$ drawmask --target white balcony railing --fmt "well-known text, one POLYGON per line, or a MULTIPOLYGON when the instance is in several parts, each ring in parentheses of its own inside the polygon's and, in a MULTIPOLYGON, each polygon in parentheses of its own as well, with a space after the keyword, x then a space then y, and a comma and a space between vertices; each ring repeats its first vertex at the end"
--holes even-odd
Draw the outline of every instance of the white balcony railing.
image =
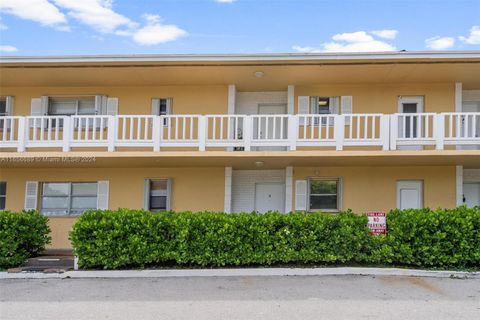
POLYGON ((60 148, 64 151, 69 151, 74 148, 101 147, 111 151, 121 147, 147 147, 155 151, 166 150, 170 148, 194 148, 202 151, 215 148, 227 148, 227 150, 269 150, 270 146, 277 150, 295 150, 300 147, 320 149, 329 147, 342 150, 346 147, 376 147, 383 150, 393 150, 410 146, 432 146, 440 151, 446 145, 476 145, 480 147, 480 113, 413 113, 402 114, 290 115, 170 115, 164 116, 142 115, 119 115, 115 116, 99 115, 57 116, 32 116, 22 117, 16 116, 0 117, 0 149, 14 148, 19 152, 35 148, 60 148))

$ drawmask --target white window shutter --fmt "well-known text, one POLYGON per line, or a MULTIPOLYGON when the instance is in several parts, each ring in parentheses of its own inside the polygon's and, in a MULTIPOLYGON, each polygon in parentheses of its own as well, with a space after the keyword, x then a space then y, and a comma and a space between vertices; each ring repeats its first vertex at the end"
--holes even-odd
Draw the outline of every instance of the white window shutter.
POLYGON ((167 198, 166 209, 167 211, 171 210, 171 206, 172 190, 173 181, 170 177, 167 181, 167 198))
POLYGON ((27 181, 26 184, 25 192, 25 196, 24 209, 27 210, 36 210, 37 208, 37 202, 38 186, 38 182, 36 181, 27 181))
POLYGON ((31 115, 34 116, 43 116, 44 114, 42 110, 42 99, 40 98, 32 98, 31 101, 31 115))
MULTIPOLYGON (((353 97, 351 96, 341 96, 341 114, 352 114, 353 112, 353 97)), ((350 117, 346 117, 345 120, 345 125, 350 125, 350 117)))
POLYGON ((166 101, 166 114, 169 115, 172 113, 173 99, 174 98, 167 98, 166 101))
MULTIPOLYGON (((329 107, 330 114, 335 115, 340 114, 339 102, 339 97, 329 97, 329 103, 330 109, 329 107)), ((332 119, 331 118, 329 124, 333 126, 334 124, 334 120, 332 119)))
POLYGON ((160 115, 160 99, 156 98, 152 98, 151 103, 151 114, 156 116, 160 115))
POLYGON ((98 181, 97 184, 97 209, 104 210, 108 209, 110 207, 108 206, 109 200, 109 181, 98 181))
POLYGON ((149 210, 150 198, 150 179, 145 179, 144 182, 144 208, 145 210, 149 210))
POLYGON ((307 209, 307 181, 305 180, 296 180, 295 187, 295 209, 299 211, 306 211, 307 209))
POLYGON ((7 96, 6 99, 6 115, 8 116, 12 116, 14 115, 13 111, 14 105, 14 97, 12 96, 7 96))
MULTIPOLYGON (((310 112, 310 97, 308 96, 299 96, 298 99, 298 114, 302 115, 303 114, 309 114, 310 112)), ((305 119, 302 117, 300 117, 299 122, 300 125, 308 125, 308 123, 305 123, 305 119)))
POLYGON ((109 97, 105 100, 107 100, 106 105, 106 115, 117 115, 118 113, 118 98, 114 97, 109 97))
POLYGON ((95 98, 95 111, 97 115, 101 115, 106 114, 106 112, 107 96, 103 95, 96 95, 95 98))

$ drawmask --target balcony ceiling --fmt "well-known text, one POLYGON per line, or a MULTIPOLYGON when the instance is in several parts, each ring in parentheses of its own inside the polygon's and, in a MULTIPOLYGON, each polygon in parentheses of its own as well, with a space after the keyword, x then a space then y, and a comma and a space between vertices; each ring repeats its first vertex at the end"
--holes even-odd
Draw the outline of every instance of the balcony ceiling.
POLYGON ((25 63, 27 62, 7 62, 0 60, 0 87, 15 86, 151 86, 174 85, 219 85, 236 84, 239 91, 285 90, 287 85, 292 84, 297 85, 375 83, 425 83, 462 82, 464 89, 480 89, 480 58, 460 59, 333 59, 329 60, 314 59, 278 60, 224 61, 220 60, 200 61, 126 61, 74 62, 68 61, 25 63), (257 71, 264 71, 264 77, 258 78, 253 75, 257 71))
POLYGON ((276 169, 288 166, 301 167, 335 167, 350 166, 361 167, 384 166, 448 166, 461 165, 465 168, 480 168, 479 158, 480 150, 458 150, 388 151, 342 151, 296 151, 240 152, 218 151, 207 152, 189 151, 177 151, 156 152, 146 151, 125 151, 112 153, 103 151, 76 152, 59 152, 51 151, 47 152, 1 153, 0 168, 47 168, 51 167, 92 168, 109 168, 114 167, 123 168, 160 167, 220 167, 231 166, 236 169, 276 169), (81 162, 77 159, 94 159, 91 161, 81 162), (259 161, 264 163, 260 168, 255 165, 259 161))

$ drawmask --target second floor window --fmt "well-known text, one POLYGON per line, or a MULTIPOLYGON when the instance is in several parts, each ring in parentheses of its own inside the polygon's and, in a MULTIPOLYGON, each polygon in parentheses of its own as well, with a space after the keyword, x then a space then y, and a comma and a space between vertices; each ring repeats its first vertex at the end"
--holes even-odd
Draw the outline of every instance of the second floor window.
POLYGON ((48 109, 48 115, 58 116, 81 115, 96 115, 95 99, 92 95, 92 97, 80 97, 76 98, 72 97, 53 97, 49 98, 48 109))
POLYGON ((2 97, 0 97, 0 117, 3 116, 8 116, 7 103, 6 98, 2 97))

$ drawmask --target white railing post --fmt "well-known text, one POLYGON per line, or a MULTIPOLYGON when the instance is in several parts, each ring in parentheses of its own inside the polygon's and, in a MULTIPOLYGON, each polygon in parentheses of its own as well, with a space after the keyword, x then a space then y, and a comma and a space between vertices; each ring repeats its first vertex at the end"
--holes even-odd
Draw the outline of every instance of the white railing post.
POLYGON ((389 150, 390 138, 390 134, 389 130, 390 124, 390 119, 388 115, 383 115, 382 113, 380 120, 380 139, 382 142, 382 150, 386 151, 389 150))
POLYGON ((334 137, 336 145, 336 150, 339 151, 343 150, 344 139, 345 125, 345 115, 335 115, 334 118, 334 137))
MULTIPOLYGON (((73 127, 71 119, 71 117, 67 116, 62 119, 63 123, 63 137, 62 146, 63 152, 68 152, 72 149, 70 147, 71 141, 71 139, 73 135, 73 127)), ((60 119, 55 120, 60 122, 60 119)), ((57 121, 56 125, 59 125, 57 121)))
POLYGON ((153 149, 154 152, 156 152, 160 151, 160 140, 161 124, 161 120, 164 120, 159 116, 154 116, 152 122, 153 120, 152 129, 153 149))
MULTIPOLYGON (((27 122, 25 117, 21 117, 18 122, 18 126, 17 131, 18 129, 18 133, 17 140, 18 138, 17 147, 17 152, 24 152, 25 150, 26 140, 26 136, 28 128, 27 122)), ((12 134, 14 134, 13 131, 12 134)))
POLYGON ((198 119, 198 135, 199 147, 199 151, 204 151, 206 150, 207 130, 207 117, 203 115, 200 115, 198 119))
POLYGON ((289 115, 287 119, 288 123, 288 137, 290 149, 291 151, 295 151, 297 147, 296 144, 297 144, 298 136, 298 128, 299 120, 297 115, 289 115))
POLYGON ((398 118, 396 114, 393 114, 389 116, 390 120, 390 150, 395 150, 397 149, 397 145, 398 125, 398 118))
POLYGON ((117 130, 117 126, 118 118, 114 116, 108 116, 108 129, 107 133, 108 141, 108 151, 111 152, 115 151, 115 143, 117 130))
POLYGON ((244 117, 244 126, 243 131, 244 147, 245 151, 251 151, 252 132, 253 128, 253 121, 252 116, 248 115, 244 117))
POLYGON ((435 115, 434 136, 436 141, 436 150, 443 150, 444 148, 445 125, 445 119, 444 114, 438 113, 440 114, 435 114, 435 115))

